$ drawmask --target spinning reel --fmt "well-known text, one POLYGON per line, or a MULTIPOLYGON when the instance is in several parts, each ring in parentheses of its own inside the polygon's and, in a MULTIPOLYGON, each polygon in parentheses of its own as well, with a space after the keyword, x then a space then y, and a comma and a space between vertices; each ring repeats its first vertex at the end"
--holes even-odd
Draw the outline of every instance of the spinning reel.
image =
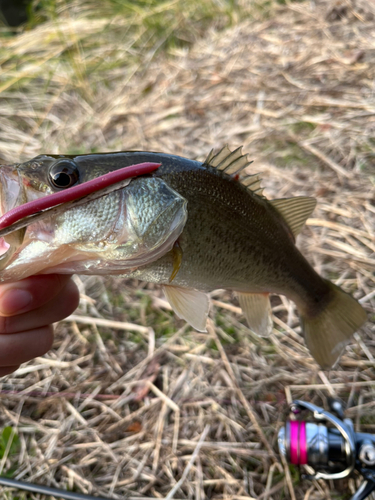
POLYGON ((279 450, 288 462, 294 465, 309 465, 313 470, 313 474, 303 474, 301 478, 310 479, 340 479, 348 477, 355 469, 363 476, 364 482, 350 500, 364 500, 375 488, 375 435, 364 433, 355 432, 352 421, 348 418, 344 418, 343 408, 339 401, 330 398, 329 403, 331 413, 313 404, 298 400, 293 402, 290 409, 292 419, 286 422, 285 426, 280 429, 278 437, 279 450), (300 420, 295 418, 301 413, 306 411, 312 413, 313 421, 300 420))

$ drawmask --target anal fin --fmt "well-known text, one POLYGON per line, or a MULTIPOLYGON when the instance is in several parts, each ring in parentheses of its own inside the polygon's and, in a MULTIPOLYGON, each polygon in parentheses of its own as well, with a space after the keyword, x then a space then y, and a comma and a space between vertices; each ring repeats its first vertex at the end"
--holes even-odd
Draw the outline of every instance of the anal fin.
POLYGON ((271 314, 272 314, 270 302, 268 293, 238 293, 239 302, 250 329, 259 336, 268 336, 272 331, 273 324, 271 314))
POLYGON ((183 319, 189 323, 192 327, 201 332, 206 332, 206 325, 209 309, 209 298, 205 293, 192 289, 191 289, 168 285, 164 285, 163 287, 166 297, 172 308, 179 318, 183 319))

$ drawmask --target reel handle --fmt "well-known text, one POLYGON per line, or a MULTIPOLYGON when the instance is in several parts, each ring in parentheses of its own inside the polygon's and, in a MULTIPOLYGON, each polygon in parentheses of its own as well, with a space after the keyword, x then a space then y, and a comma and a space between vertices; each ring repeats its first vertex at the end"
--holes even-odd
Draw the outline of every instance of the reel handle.
POLYGON ((375 482, 370 480, 369 481, 365 480, 361 485, 354 495, 352 496, 350 500, 363 500, 367 498, 375 489, 375 482))

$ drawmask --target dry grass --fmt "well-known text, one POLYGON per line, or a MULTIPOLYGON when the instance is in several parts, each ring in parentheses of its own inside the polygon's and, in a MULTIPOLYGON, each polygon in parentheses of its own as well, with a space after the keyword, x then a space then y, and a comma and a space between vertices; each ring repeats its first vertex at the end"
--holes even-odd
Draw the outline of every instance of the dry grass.
MULTIPOLYGON (((116 43, 116 36, 127 26, 124 18, 90 20, 78 8, 50 23, 2 41, 0 87, 0 144, 3 161, 17 161, 44 152, 75 152, 133 149, 159 150, 202 159, 212 147, 243 145, 254 158, 253 170, 262 172, 268 197, 309 194, 318 197, 318 206, 298 242, 317 270, 359 298, 369 313, 369 321, 347 348, 337 369, 321 373, 305 348, 293 304, 274 298, 275 329, 268 339, 251 337, 235 300, 225 291, 214 292, 209 334, 197 333, 173 315, 157 287, 118 279, 92 277, 79 280, 83 297, 76 315, 58 325, 54 350, 1 380, 1 424, 14 426, 20 438, 20 449, 1 460, 1 472, 13 467, 13 477, 115 498, 236 499, 316 499, 344 498, 354 487, 354 479, 344 484, 300 482, 295 470, 280 463, 275 446, 277 432, 285 418, 288 401, 302 397, 322 406, 327 395, 341 396, 360 430, 374 432, 375 321, 375 140, 375 17, 370 2, 350 1, 322 1, 273 5, 268 19, 241 22, 225 32, 211 31, 190 49, 177 49, 167 56, 147 51, 143 59, 129 59, 133 43, 116 43)), ((13 498, 9 490, 4 490, 4 498, 13 498)))

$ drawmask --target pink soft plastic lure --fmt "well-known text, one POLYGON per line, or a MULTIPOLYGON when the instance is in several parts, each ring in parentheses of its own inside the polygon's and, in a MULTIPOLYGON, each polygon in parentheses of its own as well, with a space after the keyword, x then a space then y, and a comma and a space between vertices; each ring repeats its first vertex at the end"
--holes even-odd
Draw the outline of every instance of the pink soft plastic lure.
MULTIPOLYGON (((126 179, 143 175, 148 174, 156 170, 162 164, 151 162, 146 162, 124 167, 78 185, 69 188, 23 204, 16 207, 5 213, 0 219, 0 231, 7 229, 23 219, 39 212, 47 210, 55 207, 87 196, 93 193, 104 190, 110 186, 117 184, 126 179)), ((104 194, 108 193, 107 190, 104 194)))

